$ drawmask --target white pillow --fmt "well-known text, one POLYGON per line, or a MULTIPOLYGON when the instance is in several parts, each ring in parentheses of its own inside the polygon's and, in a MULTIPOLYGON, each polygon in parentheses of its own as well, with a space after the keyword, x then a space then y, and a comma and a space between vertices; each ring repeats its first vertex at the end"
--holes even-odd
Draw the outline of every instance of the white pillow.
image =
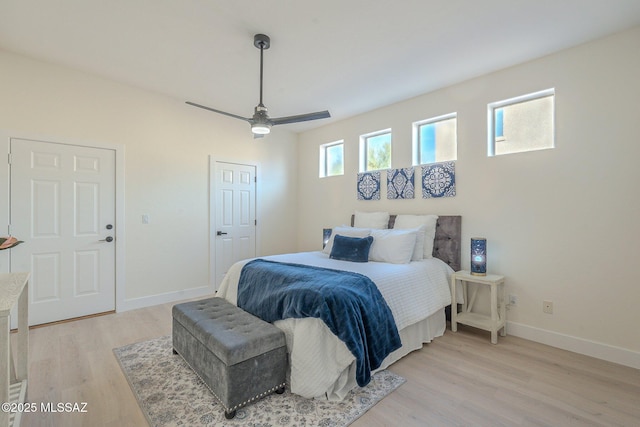
POLYGON ((436 225, 438 217, 437 215, 397 215, 394 226, 394 229, 410 229, 422 226, 425 226, 424 237, 423 259, 428 259, 432 258, 435 235, 436 225))
POLYGON ((374 229, 370 231, 373 238, 369 254, 369 260, 374 261, 398 264, 405 264, 410 262, 414 251, 417 234, 417 229, 407 230, 395 230, 391 229, 383 230, 374 229))
POLYGON ((365 212, 355 211, 354 226, 359 228, 382 229, 387 229, 389 220, 389 212, 365 212))
POLYGON ((330 254, 333 246, 334 239, 337 234, 348 237, 365 237, 370 236, 371 230, 367 228, 359 228, 351 227, 344 225, 342 226, 333 228, 331 235, 325 247, 322 252, 326 254, 330 254))
POLYGON ((418 261, 424 259, 424 255, 425 233, 426 227, 427 226, 423 225, 419 227, 412 229, 406 229, 409 230, 416 230, 416 242, 414 247, 414 251, 412 256, 411 261, 418 261))

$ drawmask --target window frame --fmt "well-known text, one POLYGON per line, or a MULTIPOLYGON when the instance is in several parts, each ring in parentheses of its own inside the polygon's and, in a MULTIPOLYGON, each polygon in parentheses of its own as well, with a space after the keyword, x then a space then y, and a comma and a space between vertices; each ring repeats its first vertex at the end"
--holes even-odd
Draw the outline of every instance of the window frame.
POLYGON ((424 164, 436 163, 439 161, 431 162, 422 162, 421 149, 420 151, 421 146, 420 131, 422 126, 436 123, 448 120, 454 119, 456 120, 455 145, 456 143, 455 152, 455 159, 443 160, 444 161, 453 161, 457 160, 457 112, 454 112, 415 122, 412 123, 412 160, 413 166, 416 166, 424 164))
POLYGON ((320 145, 319 164, 319 177, 323 178, 335 176, 340 176, 344 175, 345 164, 344 159, 344 140, 338 140, 336 141, 320 145), (337 174, 329 174, 329 170, 330 168, 328 162, 327 150, 336 146, 342 146, 342 172, 337 174))
POLYGON ((359 172, 367 172, 388 169, 392 167, 392 155, 393 143, 392 128, 388 128, 365 134, 360 135, 360 142, 359 147, 360 151, 359 160, 359 172), (390 146, 389 159, 389 166, 384 168, 378 169, 367 169, 368 159, 367 160, 368 144, 368 139, 380 136, 389 134, 389 142, 390 146))
POLYGON ((553 97, 553 105, 551 117, 552 135, 552 143, 551 147, 538 148, 524 151, 517 151, 499 154, 499 155, 512 154, 542 150, 551 148, 555 148, 555 87, 543 90, 487 104, 487 156, 491 157, 495 157, 495 143, 506 139, 504 135, 504 108, 513 105, 523 103, 548 97, 553 97), (495 122, 497 117, 496 110, 502 110, 502 135, 496 135, 496 126, 495 122))

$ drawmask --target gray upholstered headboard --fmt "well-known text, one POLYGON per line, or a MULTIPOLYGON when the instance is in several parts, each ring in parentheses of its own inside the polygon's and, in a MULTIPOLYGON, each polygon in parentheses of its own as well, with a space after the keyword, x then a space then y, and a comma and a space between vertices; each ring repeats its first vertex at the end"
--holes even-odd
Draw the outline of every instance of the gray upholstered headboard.
MULTIPOLYGON (((461 216, 439 216, 436 226, 436 230, 434 244, 433 256, 445 262, 455 271, 459 271, 461 264, 461 216)), ((388 228, 393 228, 395 221, 396 215, 390 215, 388 228)), ((354 214, 351 217, 351 225, 354 226, 354 214)))

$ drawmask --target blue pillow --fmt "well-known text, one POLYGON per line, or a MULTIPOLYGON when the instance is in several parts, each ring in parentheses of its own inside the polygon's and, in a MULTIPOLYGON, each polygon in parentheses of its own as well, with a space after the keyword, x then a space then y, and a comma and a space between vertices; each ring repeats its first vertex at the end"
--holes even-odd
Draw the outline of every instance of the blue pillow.
POLYGON ((334 242, 329 258, 354 262, 368 262, 370 248, 374 238, 370 236, 362 238, 352 237, 348 237, 340 235, 335 235, 334 242))

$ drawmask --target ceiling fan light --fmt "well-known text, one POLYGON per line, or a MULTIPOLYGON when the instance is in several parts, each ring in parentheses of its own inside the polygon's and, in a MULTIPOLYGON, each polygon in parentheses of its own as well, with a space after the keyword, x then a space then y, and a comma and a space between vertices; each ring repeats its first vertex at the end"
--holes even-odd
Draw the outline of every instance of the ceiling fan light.
POLYGON ((270 125, 262 123, 256 123, 252 125, 252 132, 255 134, 265 135, 270 133, 270 125))

